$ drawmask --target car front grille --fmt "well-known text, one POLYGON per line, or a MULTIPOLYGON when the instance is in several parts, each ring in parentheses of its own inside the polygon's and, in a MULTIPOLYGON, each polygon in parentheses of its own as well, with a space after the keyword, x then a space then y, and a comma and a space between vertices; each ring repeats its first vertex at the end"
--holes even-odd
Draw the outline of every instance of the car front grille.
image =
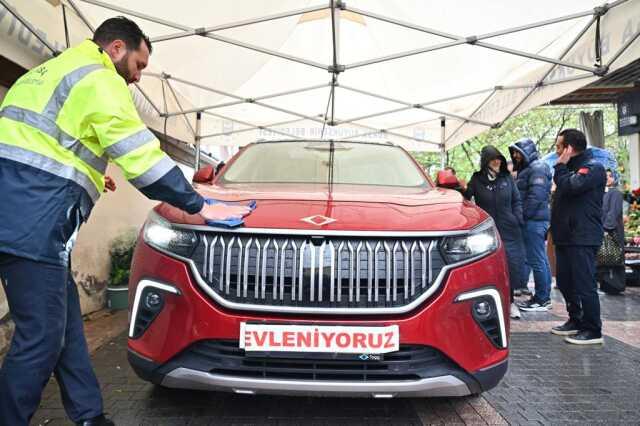
POLYGON ((399 238, 379 239, 324 237, 284 236, 214 233, 200 232, 198 246, 191 257, 198 280, 203 289, 216 299, 231 308, 280 312, 353 313, 365 313, 401 312, 403 308, 411 308, 436 290, 445 264, 438 247, 438 238, 399 238))
POLYGON ((383 359, 377 361, 363 360, 354 355, 352 359, 336 359, 325 355, 307 354, 296 356, 301 354, 282 354, 278 357, 257 355, 249 356, 244 350, 239 348, 237 340, 204 340, 193 344, 177 357, 175 364, 184 367, 215 374, 238 377, 266 379, 309 380, 337 380, 361 382, 374 381, 419 380, 426 376, 443 374, 441 373, 456 366, 439 351, 431 347, 419 345, 400 345, 399 351, 385 354, 383 359))

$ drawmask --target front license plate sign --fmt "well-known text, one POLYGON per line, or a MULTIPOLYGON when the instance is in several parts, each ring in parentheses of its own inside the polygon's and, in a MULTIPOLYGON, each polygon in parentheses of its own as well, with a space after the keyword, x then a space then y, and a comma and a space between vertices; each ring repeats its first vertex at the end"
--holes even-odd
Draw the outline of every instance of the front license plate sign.
POLYGON ((382 327, 288 325, 253 324, 242 322, 240 328, 239 347, 247 351, 270 352, 296 352, 329 353, 380 354, 399 351, 399 329, 397 325, 382 327))

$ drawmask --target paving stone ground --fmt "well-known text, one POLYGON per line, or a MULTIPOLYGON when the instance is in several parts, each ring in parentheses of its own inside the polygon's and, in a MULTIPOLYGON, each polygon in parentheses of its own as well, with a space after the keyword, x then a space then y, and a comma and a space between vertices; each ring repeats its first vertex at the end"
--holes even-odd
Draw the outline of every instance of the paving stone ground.
MULTIPOLYGON (((568 345, 548 332, 549 327, 567 318, 559 295, 554 290, 554 309, 548 313, 525 314, 523 319, 512 323, 510 367, 506 377, 497 388, 478 397, 386 400, 252 396, 165 389, 153 386, 138 379, 126 362, 126 339, 124 333, 101 346, 94 354, 94 364, 103 388, 105 408, 119 425, 356 425, 497 424, 640 424, 640 288, 629 288, 624 296, 605 296, 601 298, 606 338, 605 347, 579 347, 568 345)), ((45 390, 41 406, 31 424, 68 425, 55 382, 53 378, 45 390)))

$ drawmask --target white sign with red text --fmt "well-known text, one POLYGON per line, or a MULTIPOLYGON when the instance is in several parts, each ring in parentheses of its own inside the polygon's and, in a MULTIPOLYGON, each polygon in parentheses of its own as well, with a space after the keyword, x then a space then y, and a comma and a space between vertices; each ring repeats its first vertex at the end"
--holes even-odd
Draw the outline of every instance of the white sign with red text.
POLYGON ((247 351, 274 352, 306 352, 329 353, 382 354, 399 350, 399 329, 397 325, 381 327, 332 326, 254 324, 242 322, 240 326, 240 332, 239 347, 247 351))

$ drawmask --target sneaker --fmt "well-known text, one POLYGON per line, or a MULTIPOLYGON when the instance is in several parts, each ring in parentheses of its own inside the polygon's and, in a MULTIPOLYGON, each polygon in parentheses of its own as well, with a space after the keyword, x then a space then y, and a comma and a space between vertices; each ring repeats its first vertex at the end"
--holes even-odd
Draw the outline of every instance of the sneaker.
POLYGON ((578 334, 579 330, 579 326, 578 323, 570 319, 560 326, 552 327, 551 332, 553 334, 563 336, 569 336, 578 334))
POLYGON ((515 297, 526 296, 532 296, 533 293, 529 289, 525 287, 525 288, 514 289, 514 295, 515 297))
POLYGON ((583 330, 573 336, 568 336, 564 338, 565 342, 573 344, 581 345, 602 344, 604 343, 604 341, 601 333, 599 333, 589 330, 583 330))
POLYGON ((551 309, 551 301, 547 300, 543 302, 540 302, 534 297, 525 302, 521 302, 517 304, 520 309, 524 311, 539 312, 545 312, 551 309))
POLYGON ((519 319, 521 318, 521 314, 519 309, 515 302, 512 302, 510 308, 510 317, 513 319, 519 319))

